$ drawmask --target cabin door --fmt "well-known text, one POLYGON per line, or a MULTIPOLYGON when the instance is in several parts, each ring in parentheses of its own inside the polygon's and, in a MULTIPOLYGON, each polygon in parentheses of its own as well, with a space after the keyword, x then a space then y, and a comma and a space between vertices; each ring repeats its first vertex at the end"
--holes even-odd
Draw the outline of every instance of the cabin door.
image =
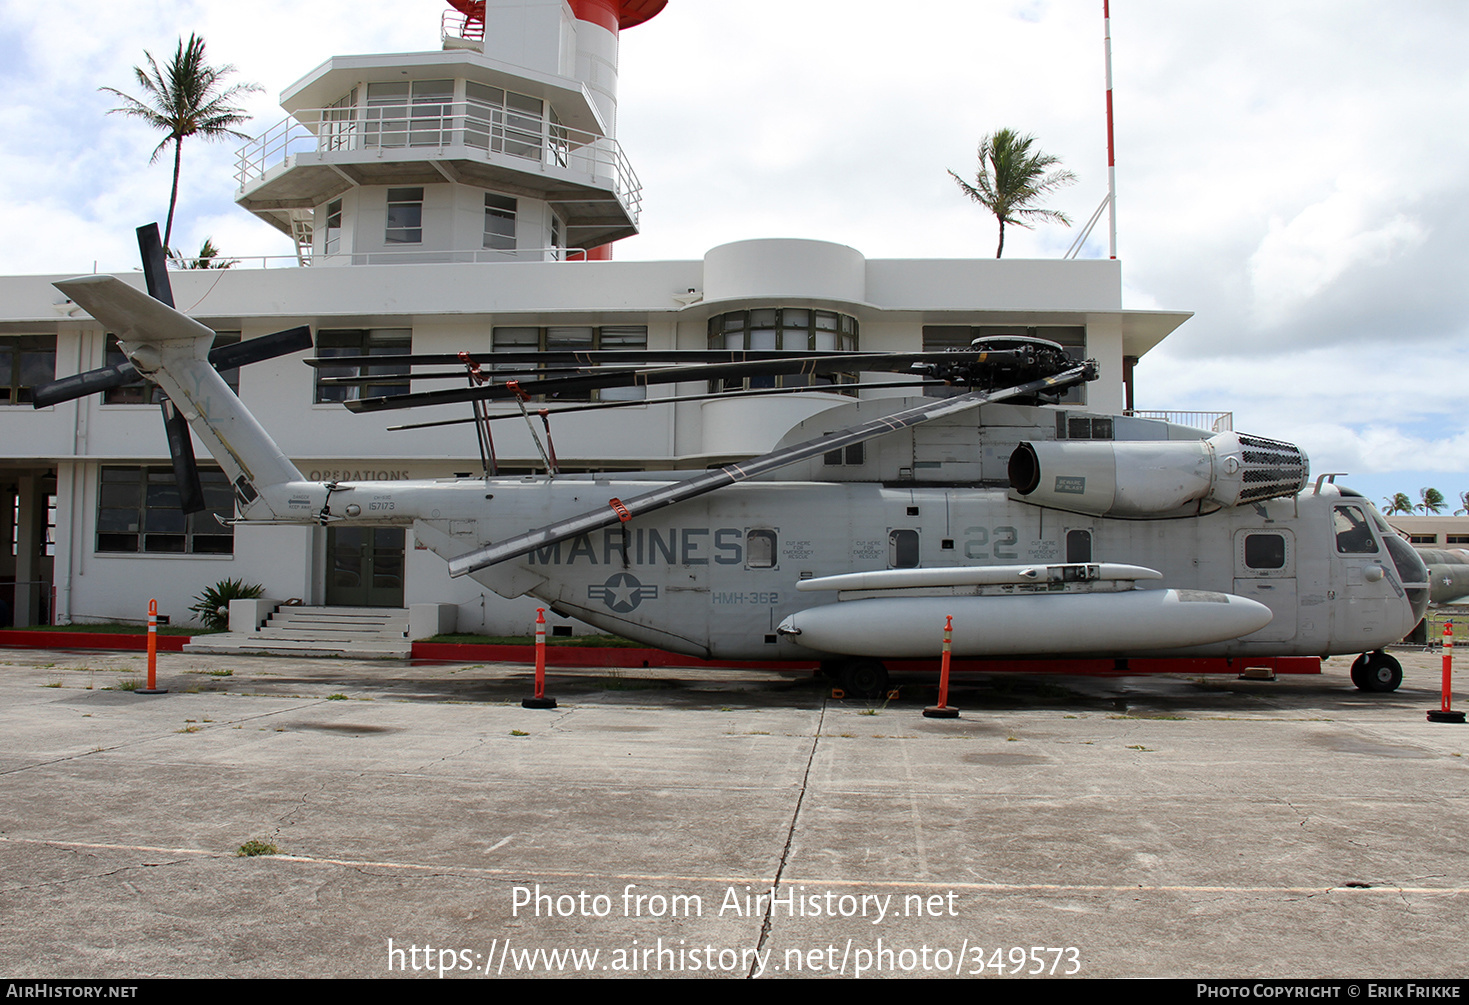
POLYGON ((403 608, 404 604, 404 568, 405 530, 400 527, 351 527, 331 526, 327 533, 327 553, 326 602, 328 606, 375 607, 403 608))
POLYGON ((1273 616, 1271 623, 1258 631, 1243 637, 1244 642, 1280 642, 1293 639, 1297 632, 1298 615, 1295 544, 1293 533, 1283 529, 1262 529, 1236 531, 1234 563, 1234 594, 1263 604, 1271 609, 1273 616))

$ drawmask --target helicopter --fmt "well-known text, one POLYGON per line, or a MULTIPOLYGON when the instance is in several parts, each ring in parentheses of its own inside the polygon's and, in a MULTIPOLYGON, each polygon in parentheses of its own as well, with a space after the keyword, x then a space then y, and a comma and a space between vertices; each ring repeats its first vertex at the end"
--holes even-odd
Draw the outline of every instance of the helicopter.
POLYGON ((496 363, 534 363, 542 369, 496 382, 461 354, 470 379, 461 387, 347 401, 354 412, 469 401, 482 428, 487 400, 525 401, 575 391, 768 375, 887 371, 959 389, 952 397, 857 398, 801 420, 767 454, 704 471, 557 475, 551 450, 545 475, 485 475, 428 481, 354 483, 306 480, 216 370, 309 347, 310 333, 297 329, 258 339, 249 355, 221 360, 210 329, 174 309, 155 228, 139 230, 148 294, 105 274, 57 282, 56 287, 119 337, 128 363, 61 379, 36 392, 37 408, 142 376, 161 386, 179 484, 193 475, 184 422, 222 466, 234 490, 239 520, 257 523, 412 526, 417 541, 446 560, 451 577, 468 576, 503 597, 535 596, 557 613, 646 644, 707 660, 816 660, 848 690, 871 695, 888 687, 887 661, 937 657, 944 617, 953 616, 955 657, 1037 659, 1225 658, 1242 659, 1358 653, 1351 679, 1363 691, 1392 691, 1402 682, 1401 665, 1383 649, 1418 624, 1429 601, 1429 570, 1364 497, 1323 474, 1312 485, 1306 455, 1293 444, 1234 432, 1214 434, 1157 420, 1097 414, 1058 402, 1065 389, 1096 378, 1096 365, 1039 338, 980 339, 971 349, 913 353, 642 352, 636 362, 616 351, 496 356, 496 363))

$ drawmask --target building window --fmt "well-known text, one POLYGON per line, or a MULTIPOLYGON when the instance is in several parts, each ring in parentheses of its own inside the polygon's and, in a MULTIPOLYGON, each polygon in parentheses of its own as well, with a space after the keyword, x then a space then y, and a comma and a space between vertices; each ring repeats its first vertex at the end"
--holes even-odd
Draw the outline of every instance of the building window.
MULTIPOLYGON (((466 114, 465 136, 466 144, 490 151, 537 161, 542 159, 543 136, 546 106, 540 99, 472 82, 466 82, 466 114)), ((553 159, 561 142, 558 137, 557 143, 553 143, 553 159)))
MULTIPOLYGON (((380 366, 354 364, 317 366, 316 403, 328 403, 407 393, 409 366, 392 363, 380 366), (341 384, 322 384, 322 377, 373 378, 359 383, 341 384)), ((316 333, 316 355, 323 358, 353 356, 396 356, 412 352, 412 329, 357 329, 335 330, 322 329, 316 333)))
POLYGON ((98 508, 96 549, 98 553, 229 555, 233 553, 233 528, 222 521, 233 518, 233 491, 221 469, 201 467, 199 473, 207 510, 187 515, 181 511, 177 484, 171 467, 102 467, 98 508))
POLYGON ((839 449, 828 451, 823 454, 823 466, 859 466, 863 464, 865 459, 864 443, 858 442, 839 449))
POLYGON ((340 249, 340 244, 342 225, 342 200, 338 199, 329 203, 326 210, 325 240, 323 249, 325 254, 336 254, 340 249))
POLYGON ((369 147, 438 146, 447 145, 451 140, 454 80, 425 80, 408 82, 368 83, 364 127, 364 144, 369 147))
POLYGON ((54 335, 22 335, 18 336, 0 336, 0 405, 30 404, 33 400, 33 389, 55 380, 56 339, 54 335))
POLYGON ((1429 545, 1438 543, 1438 534, 1410 534, 1410 543, 1414 545, 1429 545))
POLYGON ((1450 545, 1459 544, 1469 544, 1469 535, 1457 534, 1448 534, 1446 537, 1446 543, 1450 545))
POLYGON ((387 197, 387 219, 385 241, 389 244, 422 244, 422 231, 423 187, 389 189, 387 197))
MULTIPOLYGON (((494 352, 525 351, 626 350, 646 349, 647 345, 647 326, 549 326, 545 327, 495 327, 492 333, 492 344, 494 352)), ((628 401, 643 400, 646 396, 646 387, 616 387, 590 391, 563 392, 546 398, 559 401, 624 400, 628 401)), ((532 363, 506 363, 493 366, 497 381, 535 376, 540 369, 532 363)))
MULTIPOLYGON (((710 317, 708 328, 708 346, 712 349, 787 351, 845 352, 858 350, 858 324, 856 318, 835 312, 802 308, 768 308, 745 311, 736 311, 710 317)), ((710 393, 764 388, 809 386, 821 389, 841 390, 843 385, 855 385, 859 379, 856 372, 816 376, 801 374, 732 378, 710 382, 710 393)))
POLYGON ((562 220, 553 212, 551 216, 550 229, 550 246, 553 251, 553 258, 557 260, 563 260, 566 245, 562 220))
MULTIPOLYGON (((969 349, 974 339, 998 336, 1017 336, 1035 338, 1060 344, 1075 361, 1079 362, 1086 357, 1086 330, 1084 326, 964 325, 924 325, 923 330, 923 351, 939 351, 949 349, 969 349)), ((1058 401, 1068 404, 1085 404, 1085 384, 1069 387, 1058 401)), ((949 397, 968 392, 968 387, 930 387, 924 389, 924 395, 932 397, 949 397)), ((1109 433, 1105 436, 1094 435, 1090 438, 1112 438, 1109 433)))
POLYGON ((328 107, 323 116, 320 138, 320 145, 323 150, 344 150, 353 148, 356 131, 356 116, 357 90, 355 86, 349 93, 328 107))
MULTIPOLYGON (((103 403, 110 405, 156 404, 164 400, 166 396, 158 385, 140 377, 132 382, 103 392, 103 403)), ((116 336, 108 334, 105 365, 110 367, 124 362, 126 358, 121 349, 116 336)), ((238 343, 241 339, 241 332, 216 332, 213 348, 238 343)), ((239 393, 239 368, 218 371, 232 391, 239 393)))
POLYGON ((491 193, 485 193, 484 249, 511 251, 516 249, 516 225, 517 199, 491 193))

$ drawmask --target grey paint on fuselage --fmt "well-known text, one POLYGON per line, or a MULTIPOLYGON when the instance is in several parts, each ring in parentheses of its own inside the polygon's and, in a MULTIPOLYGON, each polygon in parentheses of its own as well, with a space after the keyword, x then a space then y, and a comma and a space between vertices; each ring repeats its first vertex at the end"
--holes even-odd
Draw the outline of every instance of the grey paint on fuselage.
MULTIPOLYGON (((562 543, 559 552, 530 557, 520 567, 545 582, 530 591, 558 609, 604 629, 693 655, 733 659, 796 658, 816 655, 775 630, 785 616, 837 598, 796 591, 800 579, 890 568, 892 531, 916 532, 921 567, 1062 562, 1068 531, 1091 532, 1090 561, 1125 561, 1164 573, 1153 587, 1204 590, 1241 595, 1271 606, 1275 621, 1246 638, 1181 651, 1198 656, 1320 654, 1366 651, 1402 638, 1415 621, 1386 550, 1360 555, 1338 554, 1332 522, 1333 504, 1367 505, 1363 499, 1342 496, 1330 485, 1321 492, 1183 519, 1126 522, 1081 516, 1019 503, 998 490, 923 487, 895 488, 871 484, 752 483, 630 522, 625 528, 562 543), (1238 539, 1249 532, 1279 533, 1287 542, 1288 561, 1278 570, 1250 570, 1238 559, 1238 539), (769 567, 750 567, 740 546, 752 532, 775 536, 776 551, 769 567), (630 543, 624 563, 623 532, 630 543)), ((541 514, 587 508, 587 488, 563 481, 522 486, 530 497, 507 505, 541 514)), ((617 494, 616 482, 598 485, 617 494)), ((1144 643, 1127 652, 1148 652, 1144 643)))

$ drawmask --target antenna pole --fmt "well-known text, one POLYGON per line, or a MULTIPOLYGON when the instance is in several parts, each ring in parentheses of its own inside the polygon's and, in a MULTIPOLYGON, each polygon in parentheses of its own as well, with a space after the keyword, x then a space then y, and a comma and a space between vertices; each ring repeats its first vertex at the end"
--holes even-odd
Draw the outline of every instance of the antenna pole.
POLYGON ((1115 153, 1113 127, 1113 92, 1109 0, 1103 0, 1106 102, 1106 123, 1107 141, 1109 225, 1110 234, 1109 253, 1112 260, 1117 258, 1116 194, 1115 177, 1115 153))

